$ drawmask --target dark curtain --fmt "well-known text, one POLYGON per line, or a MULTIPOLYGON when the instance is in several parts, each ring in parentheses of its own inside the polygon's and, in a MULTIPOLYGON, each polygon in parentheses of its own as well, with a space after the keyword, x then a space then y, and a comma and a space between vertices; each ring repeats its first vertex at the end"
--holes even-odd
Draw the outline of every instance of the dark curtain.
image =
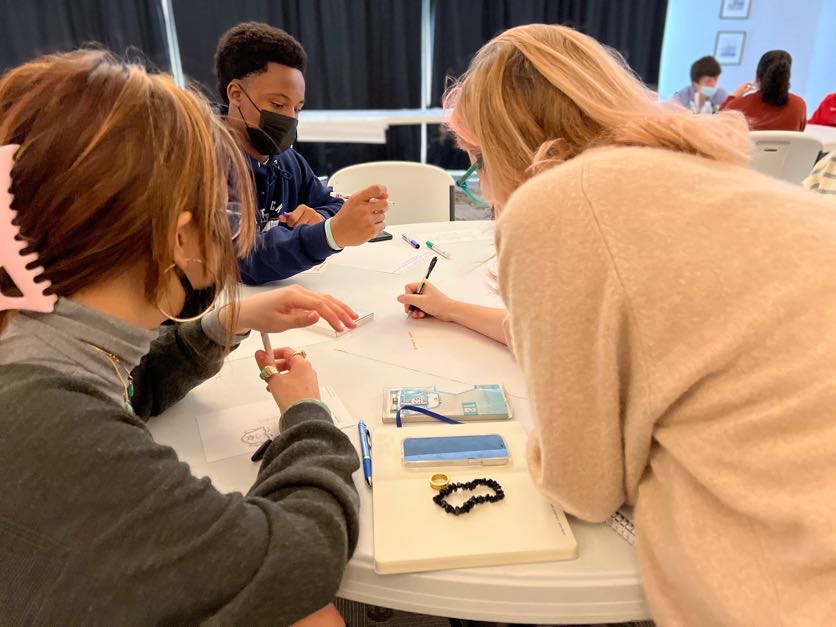
MULTIPOLYGON (((231 25, 248 20, 264 21, 285 29, 300 40, 308 52, 307 107, 315 109, 378 109, 419 108, 420 99, 421 0, 173 0, 174 13, 185 74, 203 86, 212 99, 218 99, 213 70, 213 58, 218 39, 231 25)), ((638 74, 650 85, 657 82, 667 0, 434 0, 433 106, 438 106, 447 76, 459 76, 476 50, 497 33, 512 26, 535 22, 568 24, 619 50, 638 74)), ((44 53, 73 48, 96 41, 119 54, 148 60, 151 66, 170 69, 159 0, 0 0, 0 23, 4 24, 0 44, 0 71, 44 53)), ((419 128, 415 126, 390 127, 387 144, 302 143, 297 146, 320 175, 355 162, 392 159, 419 160, 419 128)), ((429 127, 429 161, 447 168, 463 169, 468 163, 439 126, 429 127)))
MULTIPOLYGON (((659 64, 668 0, 437 0, 435 4, 435 25, 432 93, 434 106, 439 106, 448 77, 456 77, 465 71, 472 57, 480 47, 498 33, 512 27, 530 23, 555 23, 573 27, 618 50, 638 75, 647 83, 654 86, 658 82, 659 64)), ((438 125, 430 128, 428 161, 452 169, 465 169, 468 164, 466 156, 456 149, 448 135, 438 125)))
POLYGON ((71 50, 85 44, 100 44, 121 56, 145 63, 151 67, 168 71, 170 67, 160 0, 0 0, 0 22, 2 29, 0 36, 0 71, 4 71, 44 53, 71 50))
MULTIPOLYGON (((219 37, 230 27, 242 21, 262 21, 284 29, 300 41, 308 53, 309 61, 306 76, 306 109, 377 109, 418 108, 420 104, 420 0, 249 0, 174 0, 174 12, 184 72, 211 90, 212 96, 218 99, 213 63, 213 57, 219 37)), ((394 159, 419 160, 419 132, 417 127, 394 127, 389 130, 387 143, 382 145, 331 143, 300 143, 296 147, 308 160, 317 174, 329 174, 346 165, 366 161, 394 159)))

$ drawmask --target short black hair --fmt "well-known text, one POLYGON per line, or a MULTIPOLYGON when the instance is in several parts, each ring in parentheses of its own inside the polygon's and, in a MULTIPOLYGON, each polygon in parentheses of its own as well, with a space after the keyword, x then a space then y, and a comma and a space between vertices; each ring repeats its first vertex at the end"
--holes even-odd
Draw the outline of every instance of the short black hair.
POLYGON ((690 70, 690 75, 692 83, 696 83, 703 77, 718 78, 722 71, 720 64, 713 56, 704 56, 693 63, 690 70))
POLYGON ((272 62, 294 68, 304 73, 306 68, 307 56, 303 47, 295 38, 283 30, 262 22, 245 22, 232 27, 221 37, 215 56, 215 69, 219 94, 224 102, 228 104, 227 89, 230 81, 266 71, 268 63, 272 62))

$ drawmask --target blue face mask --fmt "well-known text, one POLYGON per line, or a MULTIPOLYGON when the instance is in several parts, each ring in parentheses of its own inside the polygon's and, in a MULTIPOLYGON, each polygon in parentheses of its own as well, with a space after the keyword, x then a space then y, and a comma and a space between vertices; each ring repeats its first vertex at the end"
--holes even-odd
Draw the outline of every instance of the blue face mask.
POLYGON ((702 94, 708 98, 713 97, 716 93, 719 87, 715 86, 712 87, 708 86, 701 86, 699 90, 702 94))

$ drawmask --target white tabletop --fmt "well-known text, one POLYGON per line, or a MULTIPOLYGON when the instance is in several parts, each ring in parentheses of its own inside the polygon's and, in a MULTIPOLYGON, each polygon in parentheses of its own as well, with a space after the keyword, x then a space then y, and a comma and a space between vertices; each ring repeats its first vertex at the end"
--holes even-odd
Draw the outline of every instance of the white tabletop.
POLYGON ((813 136, 820 140, 824 146, 824 152, 831 152, 836 150, 836 127, 822 125, 808 124, 806 127, 804 132, 813 136))
MULTIPOLYGON (((569 519, 578 544, 579 559, 573 561, 379 576, 373 571, 372 497, 359 471, 354 479, 361 497, 361 529, 358 547, 347 568, 339 593, 341 597, 396 609, 476 620, 531 623, 615 622, 648 618, 634 549, 608 527, 569 519)), ((390 227, 394 240, 369 244, 335 255, 322 272, 298 275, 293 282, 340 297, 357 309, 373 310, 376 319, 361 329, 370 342, 387 327, 427 322, 408 320, 395 298, 406 282, 419 280, 427 268, 424 257, 399 274, 368 269, 376 257, 384 269, 393 257, 402 257, 409 246, 399 237, 403 231, 420 240, 432 239, 452 252, 451 260, 440 258, 432 277, 434 283, 481 304, 500 304, 486 277, 493 251, 491 222, 452 222, 390 227)), ((317 370, 320 384, 332 386, 354 419, 364 418, 372 430, 396 427, 381 424, 381 388, 402 385, 439 385, 443 390, 472 383, 506 382, 480 379, 487 359, 505 365, 509 382, 520 380, 516 366, 508 361, 507 348, 454 325, 431 321, 422 328, 435 329, 445 338, 460 336, 467 347, 478 349, 470 364, 439 364, 437 370, 409 362, 401 365, 346 352, 350 337, 311 340, 310 331, 295 331, 273 336, 273 346, 303 346, 317 370)), ((207 463, 195 418, 202 414, 264 400, 266 395, 251 354, 261 345, 256 333, 229 357, 220 374, 194 390, 185 399, 149 423, 156 441, 172 446, 197 476, 208 476, 221 491, 248 491, 259 467, 244 455, 207 463)), ((515 386, 510 400, 517 419, 530 429, 532 420, 524 389, 515 386)), ((346 427, 345 431, 358 447, 356 427, 346 427)), ((520 521, 520 532, 524 534, 525 522, 520 521)), ((453 339, 448 350, 457 350, 453 339)))

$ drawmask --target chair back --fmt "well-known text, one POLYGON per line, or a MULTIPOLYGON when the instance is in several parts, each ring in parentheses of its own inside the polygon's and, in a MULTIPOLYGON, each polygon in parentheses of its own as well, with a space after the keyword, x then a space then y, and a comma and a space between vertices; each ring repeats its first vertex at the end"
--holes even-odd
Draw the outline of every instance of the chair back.
POLYGON ((337 192, 344 194, 351 194, 371 185, 380 184, 387 187, 390 199, 394 204, 388 211, 386 223, 392 225, 426 222, 448 221, 454 218, 453 178, 442 169, 436 166, 416 162, 398 161, 378 161, 348 166, 334 173, 330 178, 328 184, 337 192))
POLYGON ((760 172, 792 183, 799 184, 808 176, 823 148, 822 142, 806 133, 787 131, 751 131, 750 135, 754 144, 754 148, 750 163, 750 167, 760 172))

